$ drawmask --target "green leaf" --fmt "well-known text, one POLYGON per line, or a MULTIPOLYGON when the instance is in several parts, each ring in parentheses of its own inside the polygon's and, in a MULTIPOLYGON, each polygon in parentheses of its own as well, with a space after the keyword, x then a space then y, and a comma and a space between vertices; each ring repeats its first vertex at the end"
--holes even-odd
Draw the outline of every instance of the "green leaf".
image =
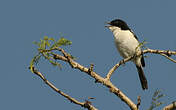
POLYGON ((58 47, 61 46, 71 45, 72 43, 72 42, 62 37, 57 41, 57 45, 58 47))
POLYGON ((147 43, 144 39, 144 41, 140 43, 139 44, 136 48, 135 50, 136 50, 140 47, 145 47, 143 46, 147 43))
POLYGON ((45 49, 46 45, 46 41, 44 40, 40 40, 41 42, 41 47, 39 48, 44 49, 45 49))
POLYGON ((50 47, 50 43, 47 39, 46 44, 49 48, 50 47))
POLYGON ((47 39, 55 42, 55 39, 53 38, 49 38, 47 39))
POLYGON ((49 39, 48 36, 44 36, 44 40, 48 40, 49 39))
POLYGON ((54 48, 57 47, 57 43, 55 43, 49 48, 52 49, 54 48))
POLYGON ((156 108, 157 107, 163 104, 163 102, 160 102, 156 104, 156 108))
POLYGON ((48 61, 54 66, 57 66, 56 62, 55 62, 51 60, 48 61))
POLYGON ((159 100, 160 99, 164 96, 166 96, 160 92, 162 91, 160 90, 156 90, 153 95, 152 98, 151 106, 150 106, 148 110, 151 110, 163 104, 164 103, 159 100))
MULTIPOLYGON (((30 69, 33 74, 34 72, 33 67, 37 64, 38 64, 39 61, 41 57, 42 57, 49 61, 53 66, 58 66, 61 70, 61 64, 55 61, 54 60, 52 56, 51 57, 51 53, 54 49, 59 47, 60 46, 64 46, 71 45, 72 43, 72 42, 62 37, 57 41, 53 38, 49 38, 48 36, 44 36, 42 40, 41 38, 39 42, 33 42, 34 44, 38 46, 38 54, 35 56, 33 58, 30 63, 30 69)), ((70 57, 74 59, 76 58, 71 55, 70 56, 70 57)))
POLYGON ((155 101, 156 101, 156 98, 153 97, 152 100, 155 101))
POLYGON ((34 56, 30 63, 30 67, 29 67, 32 73, 34 73, 33 69, 34 65, 38 63, 40 59, 41 55, 40 54, 36 54, 38 55, 34 56))
POLYGON ((58 66, 61 70, 61 64, 58 63, 53 61, 54 60, 49 60, 49 62, 54 66, 58 66))
POLYGON ((49 57, 50 57, 50 53, 46 53, 46 56, 49 57))
POLYGON ((32 43, 36 45, 39 47, 40 47, 40 43, 35 41, 32 43))
POLYGON ((31 72, 34 73, 33 69, 34 65, 34 58, 33 58, 30 63, 30 67, 29 67, 31 72))

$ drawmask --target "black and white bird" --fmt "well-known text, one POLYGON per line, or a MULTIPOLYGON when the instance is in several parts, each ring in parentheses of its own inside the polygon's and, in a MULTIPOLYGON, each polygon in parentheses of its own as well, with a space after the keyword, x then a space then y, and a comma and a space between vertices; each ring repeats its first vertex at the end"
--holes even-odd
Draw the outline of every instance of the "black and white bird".
MULTIPOLYGON (((120 54, 123 58, 127 58, 135 55, 137 51, 138 52, 141 52, 141 49, 139 45, 140 44, 137 37, 136 36, 126 23, 122 20, 120 19, 116 19, 112 21, 106 24, 110 24, 109 25, 105 27, 107 27, 111 30, 114 36, 115 42, 116 47, 120 54)), ((138 71, 138 74, 140 79, 141 85, 143 90, 148 89, 148 87, 147 80, 144 74, 143 67, 145 67, 145 64, 143 55, 142 55, 138 57, 136 57, 132 60, 134 64, 135 64, 138 71)))

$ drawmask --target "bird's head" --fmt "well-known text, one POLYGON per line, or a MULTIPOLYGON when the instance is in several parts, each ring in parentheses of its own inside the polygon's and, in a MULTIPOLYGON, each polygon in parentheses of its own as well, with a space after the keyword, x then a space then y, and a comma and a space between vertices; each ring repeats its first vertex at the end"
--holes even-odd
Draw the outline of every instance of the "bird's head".
POLYGON ((125 24, 127 23, 120 19, 117 19, 113 20, 110 22, 108 22, 106 23, 110 25, 104 26, 110 29, 112 31, 117 28, 120 28, 122 30, 130 30, 127 24, 125 24))

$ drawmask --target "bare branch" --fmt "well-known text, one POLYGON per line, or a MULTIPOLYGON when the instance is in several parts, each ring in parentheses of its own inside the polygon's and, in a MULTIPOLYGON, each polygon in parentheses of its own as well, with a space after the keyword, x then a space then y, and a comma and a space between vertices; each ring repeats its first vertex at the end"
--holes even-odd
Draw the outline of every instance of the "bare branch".
POLYGON ((52 54, 54 59, 59 59, 66 62, 69 60, 63 56, 62 56, 58 54, 53 54, 55 53, 52 54))
POLYGON ((102 83, 104 85, 109 88, 110 92, 114 93, 116 96, 117 96, 124 102, 133 110, 137 110, 137 107, 135 103, 132 102, 134 101, 132 101, 119 89, 113 85, 110 81, 105 78, 102 77, 95 72, 94 71, 90 71, 90 69, 85 67, 71 59, 68 55, 63 49, 59 49, 63 54, 65 58, 61 58, 61 60, 58 56, 57 58, 60 60, 68 62, 70 65, 72 67, 76 69, 78 69, 83 72, 86 73, 92 77, 96 80, 96 82, 102 83), (66 58, 67 60, 64 59, 66 58))
POLYGON ((176 60, 175 60, 168 56, 175 55, 176 55, 176 51, 163 50, 159 50, 145 49, 147 50, 143 50, 143 52, 139 53, 137 53, 137 55, 130 57, 126 58, 122 60, 113 67, 112 67, 106 76, 106 79, 109 80, 110 80, 110 78, 113 73, 117 68, 123 64, 124 64, 132 59, 136 56, 140 56, 142 54, 151 53, 155 54, 159 54, 165 57, 171 61, 175 63, 176 63, 176 60))
POLYGON ((176 60, 172 59, 172 58, 165 54, 160 54, 165 57, 171 61, 175 63, 176 63, 176 60))
MULTIPOLYGON (((86 73, 95 79, 97 83, 98 82, 101 83, 110 89, 111 93, 112 92, 125 102, 132 110, 138 110, 137 105, 136 105, 123 93, 110 82, 110 80, 109 80, 112 74, 118 67, 126 62, 130 61, 134 56, 132 57, 127 58, 122 60, 111 69, 107 75, 106 78, 104 78, 100 76, 96 73, 92 71, 90 71, 90 68, 87 68, 83 66, 71 59, 68 55, 63 49, 59 48, 58 50, 62 52, 65 58, 64 59, 64 60, 62 59, 64 58, 57 58, 59 59, 64 61, 68 62, 71 66, 72 67, 86 73)), ((140 53, 139 54, 138 52, 136 56, 140 56, 141 54, 150 53, 159 54, 163 55, 163 54, 169 57, 171 55, 176 55, 176 51, 172 51, 158 50, 147 49, 140 53)))
POLYGON ((162 54, 165 54, 169 56, 174 55, 176 55, 176 51, 164 50, 157 50, 149 49, 145 49, 147 50, 143 50, 144 55, 146 53, 162 54))
MULTIPOLYGON (((106 77, 107 78, 104 78, 99 75, 95 72, 93 70, 93 66, 92 64, 90 68, 87 68, 73 60, 71 56, 62 49, 60 48, 58 48, 54 50, 58 50, 62 52, 63 55, 64 56, 53 53, 49 53, 53 55, 53 59, 56 59, 64 61, 68 63, 73 68, 78 69, 83 72, 89 75, 93 78, 96 80, 94 81, 101 83, 105 86, 109 88, 110 92, 114 93, 117 96, 124 102, 133 110, 138 110, 138 108, 140 104, 140 100, 138 100, 138 104, 137 105, 126 96, 122 91, 112 84, 110 80, 109 80, 112 74, 118 67, 126 62, 130 61, 130 60, 135 57, 131 57, 124 59, 114 66, 109 72, 106 77)), ((89 110, 97 110, 96 108, 89 103, 89 101, 84 102, 80 102, 73 98, 62 92, 58 89, 52 84, 47 80, 44 77, 41 73, 35 70, 34 71, 35 75, 36 74, 45 81, 45 83, 51 87, 54 90, 60 94, 65 97, 72 102, 79 105, 84 107, 88 109, 89 110)), ((170 60, 174 62, 176 61, 172 59, 168 56, 175 55, 176 55, 176 51, 155 50, 149 49, 145 49, 147 50, 144 50, 140 53, 136 53, 138 54, 134 56, 136 56, 140 56, 142 54, 150 53, 159 54, 164 56, 170 60)), ((140 99, 139 97, 138 99, 140 99)))
POLYGON ((172 102, 172 104, 168 105, 163 108, 163 110, 176 110, 176 101, 172 102))
POLYGON ((107 80, 110 80, 110 78, 113 73, 120 65, 124 64, 132 59, 134 57, 129 57, 127 58, 122 60, 118 63, 112 68, 111 68, 106 77, 107 80))
MULTIPOLYGON (((33 72, 37 75, 51 88, 55 91, 69 100, 73 103, 81 106, 82 107, 87 108, 89 110, 99 110, 92 105, 90 104, 92 103, 87 103, 87 101, 83 102, 80 102, 73 98, 67 94, 63 92, 57 88, 50 82, 44 77, 42 73, 38 71, 33 67, 33 72)), ((61 56, 60 58, 62 58, 61 56)))

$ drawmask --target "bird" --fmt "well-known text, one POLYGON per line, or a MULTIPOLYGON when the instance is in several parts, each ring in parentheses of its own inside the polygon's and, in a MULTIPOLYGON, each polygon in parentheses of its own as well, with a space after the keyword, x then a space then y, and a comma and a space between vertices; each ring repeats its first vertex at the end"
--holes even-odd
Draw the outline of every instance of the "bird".
MULTIPOLYGON (((142 52, 142 51, 139 45, 141 45, 140 44, 137 37, 134 33, 129 27, 126 22, 120 19, 115 19, 106 23, 109 24, 104 27, 106 27, 113 33, 115 44, 118 51, 120 55, 124 58, 132 57, 136 55, 137 52, 142 52)), ((139 78, 141 83, 141 86, 143 90, 147 90, 148 88, 147 80, 144 73, 143 68, 144 66, 145 68, 145 63, 143 53, 142 55, 134 57, 132 60, 132 61, 135 65, 137 69, 139 78)))

